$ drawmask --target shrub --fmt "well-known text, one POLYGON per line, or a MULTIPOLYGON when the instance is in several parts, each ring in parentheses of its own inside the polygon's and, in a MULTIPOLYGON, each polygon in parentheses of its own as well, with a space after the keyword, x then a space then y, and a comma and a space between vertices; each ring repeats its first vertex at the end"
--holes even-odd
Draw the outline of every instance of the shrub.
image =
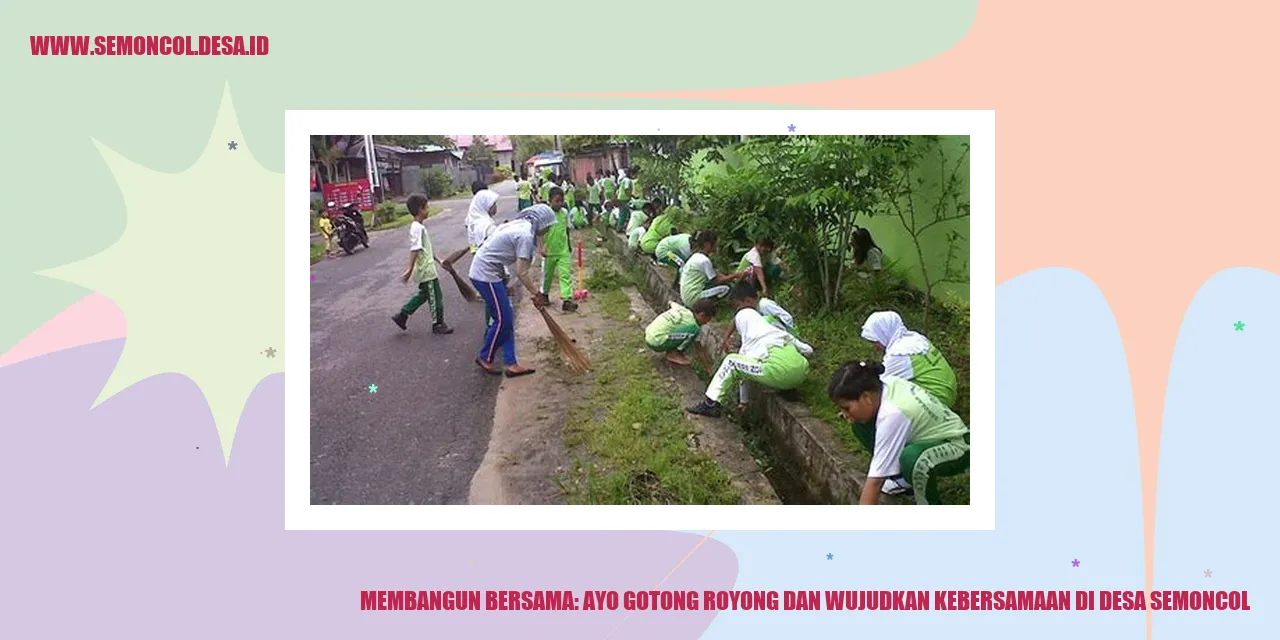
POLYGON ((512 179, 513 173, 509 167, 505 166, 498 166, 490 176, 489 180, 491 184, 501 182, 512 179))
POLYGON ((452 195, 455 189, 453 183, 452 178, 447 170, 439 166, 431 166, 422 174, 421 183, 422 188, 429 199, 442 199, 452 195))
POLYGON ((384 224, 393 220, 400 215, 398 205, 392 201, 383 201, 376 206, 372 217, 372 226, 376 226, 380 224, 384 224))

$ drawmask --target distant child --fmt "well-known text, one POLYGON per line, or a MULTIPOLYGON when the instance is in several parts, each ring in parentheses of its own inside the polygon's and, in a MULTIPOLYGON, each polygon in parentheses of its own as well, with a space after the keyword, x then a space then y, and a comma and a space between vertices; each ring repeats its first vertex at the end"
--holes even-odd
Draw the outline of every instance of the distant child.
POLYGON ((571 228, 576 230, 588 227, 587 209, 586 205, 579 205, 571 208, 569 212, 571 228))
POLYGON ((549 204, 550 196, 550 190, 557 186, 550 175, 545 175, 539 188, 539 202, 545 204, 549 204))
POLYGON ((657 246, 663 239, 669 236, 675 221, 675 211, 673 207, 668 207, 653 218, 648 231, 641 241, 642 250, 646 253, 650 254, 654 254, 657 246))
POLYGON ((661 314, 648 325, 645 331, 645 343, 651 350, 665 354, 665 359, 674 364, 685 366, 691 365, 691 361, 685 353, 693 344, 700 333, 702 327, 713 320, 716 310, 714 301, 705 299, 697 301, 691 310, 675 302, 671 302, 669 310, 661 314))
POLYGON ((715 253, 718 238, 716 232, 709 230, 701 230, 691 240, 693 252, 681 269, 679 284, 682 298, 685 306, 692 306, 698 299, 723 297, 729 293, 728 283, 741 279, 743 274, 720 274, 716 272, 709 256, 715 253))
POLYGON ((633 198, 642 199, 645 197, 644 191, 638 173, 631 178, 631 194, 633 198))
POLYGON ((881 250, 875 243, 869 230, 858 226, 853 233, 854 263, 859 270, 860 277, 869 277, 868 272, 878 272, 882 270, 883 254, 881 250))
POLYGON ((402 330, 407 330, 406 319, 425 303, 429 303, 433 314, 432 332, 436 334, 449 334, 454 331, 444 323, 443 298, 438 278, 433 249, 429 235, 423 222, 429 215, 428 200, 425 195, 414 193, 407 200, 407 208, 414 219, 409 228, 410 252, 410 264, 401 277, 402 281, 407 282, 411 280, 418 285, 418 290, 392 318, 394 323, 402 330))
POLYGON ((615 198, 617 184, 613 176, 613 172, 609 171, 601 181, 602 185, 603 193, 606 202, 613 202, 615 198))
POLYGON ((678 229, 672 227, 670 235, 660 241, 655 248, 654 253, 655 258, 659 264, 675 267, 676 273, 672 286, 675 291, 679 291, 680 273, 683 266, 692 253, 690 239, 692 235, 685 233, 679 233, 678 229))
POLYGON ((329 217, 327 212, 322 212, 319 216, 317 224, 321 234, 324 239, 324 246, 326 255, 332 252, 333 247, 334 229, 332 221, 329 217))
POLYGON ((559 288, 563 312, 577 311, 578 305, 572 300, 573 286, 572 262, 568 229, 568 213, 564 206, 564 192, 558 187, 552 187, 548 193, 550 208, 554 211, 555 221, 546 232, 541 252, 543 257, 543 273, 542 292, 548 299, 555 280, 559 281, 559 288))
POLYGON ((611 199, 608 204, 609 210, 606 219, 607 226, 611 228, 616 228, 617 222, 622 217, 622 211, 620 207, 620 203, 616 200, 611 199))
POLYGON ((631 230, 628 236, 627 245, 632 251, 641 252, 640 243, 641 239, 647 231, 648 222, 647 221, 631 230))
POLYGON ((739 269, 748 273, 747 278, 755 283, 762 295, 769 296, 770 285, 778 283, 783 271, 783 266, 775 251, 775 241, 767 236, 757 239, 752 249, 744 255, 739 265, 739 269))
POLYGON ((532 196, 532 186, 526 174, 522 176, 517 184, 518 210, 522 211, 533 205, 532 196))
POLYGON ((739 351, 725 357, 711 381, 701 402, 686 409, 690 413, 716 418, 723 413, 723 403, 727 402, 734 387, 738 386, 738 404, 743 407, 747 402, 747 389, 743 382, 750 381, 782 391, 792 391, 803 383, 809 368, 809 362, 802 353, 795 337, 769 322, 755 309, 750 306, 752 298, 740 295, 744 292, 755 293, 748 283, 740 283, 735 292, 734 304, 738 309, 734 319, 734 326, 742 341, 739 351))
POLYGON ((602 188, 600 183, 595 180, 591 174, 588 174, 587 179, 588 192, 587 205, 587 212, 590 218, 594 219, 600 213, 601 207, 601 194, 602 188))
POLYGON ((830 377, 828 395, 848 421, 873 425, 874 444, 866 482, 862 488, 859 503, 863 505, 879 504, 879 495, 889 479, 904 478, 917 488, 915 496, 917 504, 941 504, 936 484, 939 477, 963 472, 969 464, 969 429, 957 415, 917 384, 885 373, 885 367, 877 362, 846 362, 830 377))
POLYGON ((576 205, 576 190, 570 177, 567 174, 563 179, 560 185, 561 189, 564 191, 565 203, 565 208, 572 210, 576 205))
MULTIPOLYGON (((772 299, 760 297, 753 283, 747 279, 734 284, 729 296, 739 308, 752 308, 757 310, 767 322, 779 328, 796 337, 796 347, 806 357, 811 356, 814 352, 811 346, 800 340, 796 334, 793 316, 772 299)), ((732 325, 724 336, 722 347, 727 352, 730 347, 730 340, 736 332, 736 327, 732 325)))

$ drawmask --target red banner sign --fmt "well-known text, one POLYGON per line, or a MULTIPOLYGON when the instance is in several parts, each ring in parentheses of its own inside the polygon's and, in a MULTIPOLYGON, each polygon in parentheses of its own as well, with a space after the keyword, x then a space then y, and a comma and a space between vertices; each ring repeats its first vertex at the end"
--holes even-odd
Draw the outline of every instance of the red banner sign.
POLYGON ((338 184, 325 184, 322 189, 326 203, 333 202, 337 205, 330 211, 340 211, 342 207, 350 203, 356 203, 361 211, 370 211, 374 209, 374 199, 368 179, 361 179, 350 182, 338 184))

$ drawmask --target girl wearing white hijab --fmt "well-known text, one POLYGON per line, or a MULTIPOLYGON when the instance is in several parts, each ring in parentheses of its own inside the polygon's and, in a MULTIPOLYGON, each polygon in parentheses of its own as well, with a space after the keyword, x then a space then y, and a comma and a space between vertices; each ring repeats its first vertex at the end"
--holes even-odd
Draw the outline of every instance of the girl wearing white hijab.
MULTIPOLYGON (((861 334, 863 338, 873 343, 876 349, 884 352, 883 367, 885 376, 912 381, 947 408, 952 408, 956 395, 956 377, 954 371, 943 356, 924 335, 908 330, 897 312, 890 311, 879 311, 871 314, 862 327, 861 334)), ((853 433, 873 456, 876 437, 874 424, 852 423, 853 433)), ((885 479, 881 490, 888 494, 902 493, 911 488, 910 483, 900 475, 885 479)))
POLYGON ((891 311, 879 311, 871 314, 863 325, 860 335, 885 353, 883 361, 885 374, 912 381, 927 391, 947 407, 953 407, 956 394, 956 378, 955 373, 943 356, 925 336, 907 329, 898 313, 891 311))

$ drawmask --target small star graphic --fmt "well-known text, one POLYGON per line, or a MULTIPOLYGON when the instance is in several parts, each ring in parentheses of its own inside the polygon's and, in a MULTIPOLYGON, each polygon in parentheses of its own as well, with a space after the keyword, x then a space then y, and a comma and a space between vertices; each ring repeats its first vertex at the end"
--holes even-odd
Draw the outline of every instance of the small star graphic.
POLYGON ((376 393, 378 388, 376 384, 372 384, 370 385, 369 385, 368 389, 370 393, 376 393))
POLYGON ((791 132, 795 132, 796 128, 797 127, 793 124, 789 125, 788 126, 788 131, 791 132))
POLYGON ((234 140, 228 143, 228 149, 233 151, 237 149, 237 144, 234 140))
POLYGON ((1244 322, 1238 321, 1234 324, 1234 326, 1236 331, 1243 331, 1245 326, 1244 322))
POLYGON ((1073 567, 1079 567, 1081 562, 1077 559, 1073 559, 1071 563, 1073 567))
POLYGON ((276 353, 276 349, 268 347, 264 353, 265 353, 266 357, 270 358, 274 358, 276 353))
POLYGON ((1204 571, 1204 575, 1207 579, 1212 577, 1212 571, 1207 569, 1204 571))
POLYGON ((828 560, 832 560, 833 558, 833 554, 829 553, 826 556, 828 560))

